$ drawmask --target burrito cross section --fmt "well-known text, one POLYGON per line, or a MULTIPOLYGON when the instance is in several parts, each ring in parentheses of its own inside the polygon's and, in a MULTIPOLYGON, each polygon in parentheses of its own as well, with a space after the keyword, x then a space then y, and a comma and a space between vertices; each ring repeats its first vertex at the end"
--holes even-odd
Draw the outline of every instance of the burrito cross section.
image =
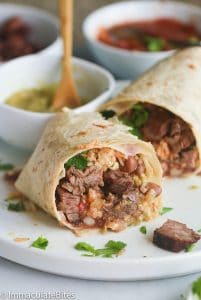
POLYGON ((143 183, 142 177, 145 177, 146 170, 142 158, 138 155, 126 157, 118 151, 108 148, 92 149, 82 155, 87 161, 87 166, 84 170, 80 170, 72 166, 66 170, 65 177, 61 179, 56 191, 56 196, 57 208, 64 213, 68 221, 74 225, 84 228, 98 227, 115 231, 120 231, 124 229, 128 226, 138 222, 142 214, 141 202, 147 197, 154 198, 161 194, 161 187, 155 183, 149 182, 143 183))
POLYGON ((195 172, 199 165, 199 155, 195 139, 190 126, 179 117, 165 109, 155 105, 147 103, 139 103, 121 115, 120 118, 124 122, 130 123, 132 127, 132 122, 136 123, 137 119, 139 124, 140 111, 139 108, 141 108, 141 120, 144 112, 147 116, 142 125, 137 127, 140 135, 144 140, 152 143, 160 160, 163 170, 164 176, 169 176, 173 177, 178 176, 183 176, 187 174, 195 172), (135 107, 139 107, 136 111, 135 107))
POLYGON ((161 206, 161 189, 162 171, 159 161, 152 145, 141 140, 129 133, 129 128, 116 120, 106 120, 98 113, 87 113, 77 114, 72 113, 61 113, 50 120, 35 150, 22 171, 15 184, 17 189, 29 199, 58 220, 60 224, 67 227, 77 234, 94 229, 101 231, 111 230, 117 232, 124 230, 127 226, 135 225, 143 221, 148 221, 158 216, 161 206))

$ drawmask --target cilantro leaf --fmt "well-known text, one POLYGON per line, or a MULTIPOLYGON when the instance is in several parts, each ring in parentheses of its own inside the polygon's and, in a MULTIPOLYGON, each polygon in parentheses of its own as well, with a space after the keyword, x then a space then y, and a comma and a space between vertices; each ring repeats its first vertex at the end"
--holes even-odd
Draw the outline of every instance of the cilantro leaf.
POLYGON ((140 227, 140 231, 142 234, 146 234, 147 232, 146 226, 142 226, 140 227))
POLYGON ((172 210, 174 209, 170 207, 165 207, 161 208, 161 209, 159 213, 161 216, 171 211, 172 210))
POLYGON ((186 245, 185 252, 192 252, 195 247, 195 244, 191 244, 187 246, 186 245))
POLYGON ((105 247, 110 249, 114 251, 117 251, 118 252, 122 250, 126 247, 126 243, 119 241, 115 241, 111 240, 107 242, 105 246, 105 247))
POLYGON ((137 136, 139 138, 143 137, 142 136, 139 129, 137 128, 133 128, 130 130, 128 131, 135 136, 137 136))
POLYGON ((10 202, 8 205, 8 210, 18 212, 25 211, 25 207, 22 201, 17 201, 19 202, 10 202))
POLYGON ((116 114, 115 111, 111 110, 105 110, 100 112, 105 119, 107 119, 111 118, 116 114))
POLYGON ((89 244, 85 242, 80 242, 76 244, 74 248, 77 250, 82 251, 87 251, 93 253, 95 253, 95 251, 94 247, 89 244))
POLYGON ((98 256, 106 258, 106 257, 109 258, 113 258, 111 257, 115 254, 113 250, 108 248, 104 248, 102 249, 97 249, 95 252, 95 256, 98 256))
POLYGON ((119 120, 125 125, 131 127, 130 131, 129 132, 134 135, 139 137, 140 139, 142 136, 140 130, 140 129, 147 121, 149 116, 149 112, 144 108, 143 104, 139 103, 135 104, 132 109, 133 113, 131 117, 129 117, 126 115, 125 114, 119 117, 119 120))
POLYGON ((120 116, 119 119, 124 125, 131 127, 133 127, 133 123, 132 122, 128 117, 123 115, 124 116, 120 116))
POLYGON ((164 47, 165 45, 165 41, 163 39, 159 38, 147 37, 146 39, 147 45, 147 49, 152 52, 159 51, 161 51, 164 47))
POLYGON ((201 233, 201 229, 198 229, 197 232, 201 233))
POLYGON ((90 254, 82 254, 82 256, 93 257, 97 256, 107 258, 111 258, 115 255, 118 255, 126 246, 126 244, 120 241, 116 241, 110 240, 105 245, 105 247, 100 249, 96 249, 91 245, 87 243, 83 242, 78 243, 73 247, 77 250, 81 251, 85 251, 89 253, 90 254))
POLYGON ((31 247, 39 248, 40 249, 45 250, 48 245, 49 242, 48 241, 45 237, 39 236, 41 237, 39 237, 32 243, 31 247))
POLYGON ((195 281, 193 282, 192 287, 192 292, 193 294, 198 296, 198 300, 199 299, 201 300, 201 277, 200 277, 195 281))
POLYGON ((134 105, 133 110, 134 112, 133 125, 138 128, 142 127, 146 122, 148 120, 149 114, 147 110, 145 109, 144 108, 142 104, 140 103, 136 103, 138 104, 134 105))
POLYGON ((9 163, 2 163, 0 160, 0 171, 9 171, 13 169, 14 167, 15 166, 9 163))
POLYGON ((64 165, 64 166, 66 169, 72 166, 74 166, 76 169, 83 170, 87 167, 88 162, 86 157, 81 154, 79 154, 69 159, 64 165))

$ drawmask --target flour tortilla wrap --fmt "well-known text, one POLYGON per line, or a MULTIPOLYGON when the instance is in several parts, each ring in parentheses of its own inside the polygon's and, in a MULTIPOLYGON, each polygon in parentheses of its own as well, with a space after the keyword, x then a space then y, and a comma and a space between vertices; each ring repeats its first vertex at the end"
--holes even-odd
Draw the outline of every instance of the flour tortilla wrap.
POLYGON ((113 99, 100 108, 100 111, 107 110, 114 110, 118 116, 132 108, 134 104, 140 102, 153 104, 169 111, 179 117, 189 125, 192 130, 196 143, 199 155, 199 162, 196 169, 193 173, 197 173, 201 171, 201 162, 200 158, 201 154, 201 47, 192 47, 177 52, 172 56, 160 62, 144 74, 136 81, 132 83, 113 99))
MULTIPOLYGON (((31 157, 23 169, 16 183, 16 188, 32 201, 48 213, 57 219, 59 223, 69 228, 79 235, 85 228, 78 228, 69 222, 61 211, 58 211, 55 201, 55 192, 61 178, 65 177, 65 170, 64 165, 69 159, 82 152, 91 149, 100 149, 106 147, 119 151, 127 156, 137 154, 141 154, 146 168, 146 180, 161 186, 161 179, 162 173, 159 161, 151 144, 143 142, 134 136, 128 133, 128 128, 117 121, 115 122, 104 120, 100 114, 96 113, 84 113, 80 114, 66 113, 61 113, 50 120, 36 148, 31 157)), ((153 199, 148 197, 142 205, 143 212, 139 220, 148 220, 157 216, 161 205, 161 195, 153 199)))

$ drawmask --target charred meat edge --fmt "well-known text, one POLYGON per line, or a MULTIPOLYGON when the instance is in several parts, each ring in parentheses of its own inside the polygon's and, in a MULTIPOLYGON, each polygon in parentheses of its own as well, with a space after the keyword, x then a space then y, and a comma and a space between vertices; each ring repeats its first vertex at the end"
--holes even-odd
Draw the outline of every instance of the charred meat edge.
POLYGON ((197 242, 200 238, 200 235, 191 229, 188 228, 185 224, 175 221, 171 220, 167 220, 162 226, 154 231, 154 236, 153 240, 154 244, 163 249, 173 252, 179 252, 183 250, 188 246, 192 244, 197 242))

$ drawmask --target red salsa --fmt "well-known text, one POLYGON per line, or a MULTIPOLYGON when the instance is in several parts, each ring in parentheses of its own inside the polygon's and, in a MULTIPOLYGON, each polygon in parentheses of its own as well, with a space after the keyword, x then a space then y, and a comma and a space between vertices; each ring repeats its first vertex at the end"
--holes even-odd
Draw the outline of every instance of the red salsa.
POLYGON ((120 24, 107 28, 101 28, 97 36, 97 39, 102 42, 111 46, 128 50, 147 51, 160 51, 169 50, 181 47, 183 42, 187 42, 193 45, 201 40, 201 35, 194 25, 190 23, 184 23, 175 19, 163 18, 148 21, 132 22, 127 22, 120 24))

